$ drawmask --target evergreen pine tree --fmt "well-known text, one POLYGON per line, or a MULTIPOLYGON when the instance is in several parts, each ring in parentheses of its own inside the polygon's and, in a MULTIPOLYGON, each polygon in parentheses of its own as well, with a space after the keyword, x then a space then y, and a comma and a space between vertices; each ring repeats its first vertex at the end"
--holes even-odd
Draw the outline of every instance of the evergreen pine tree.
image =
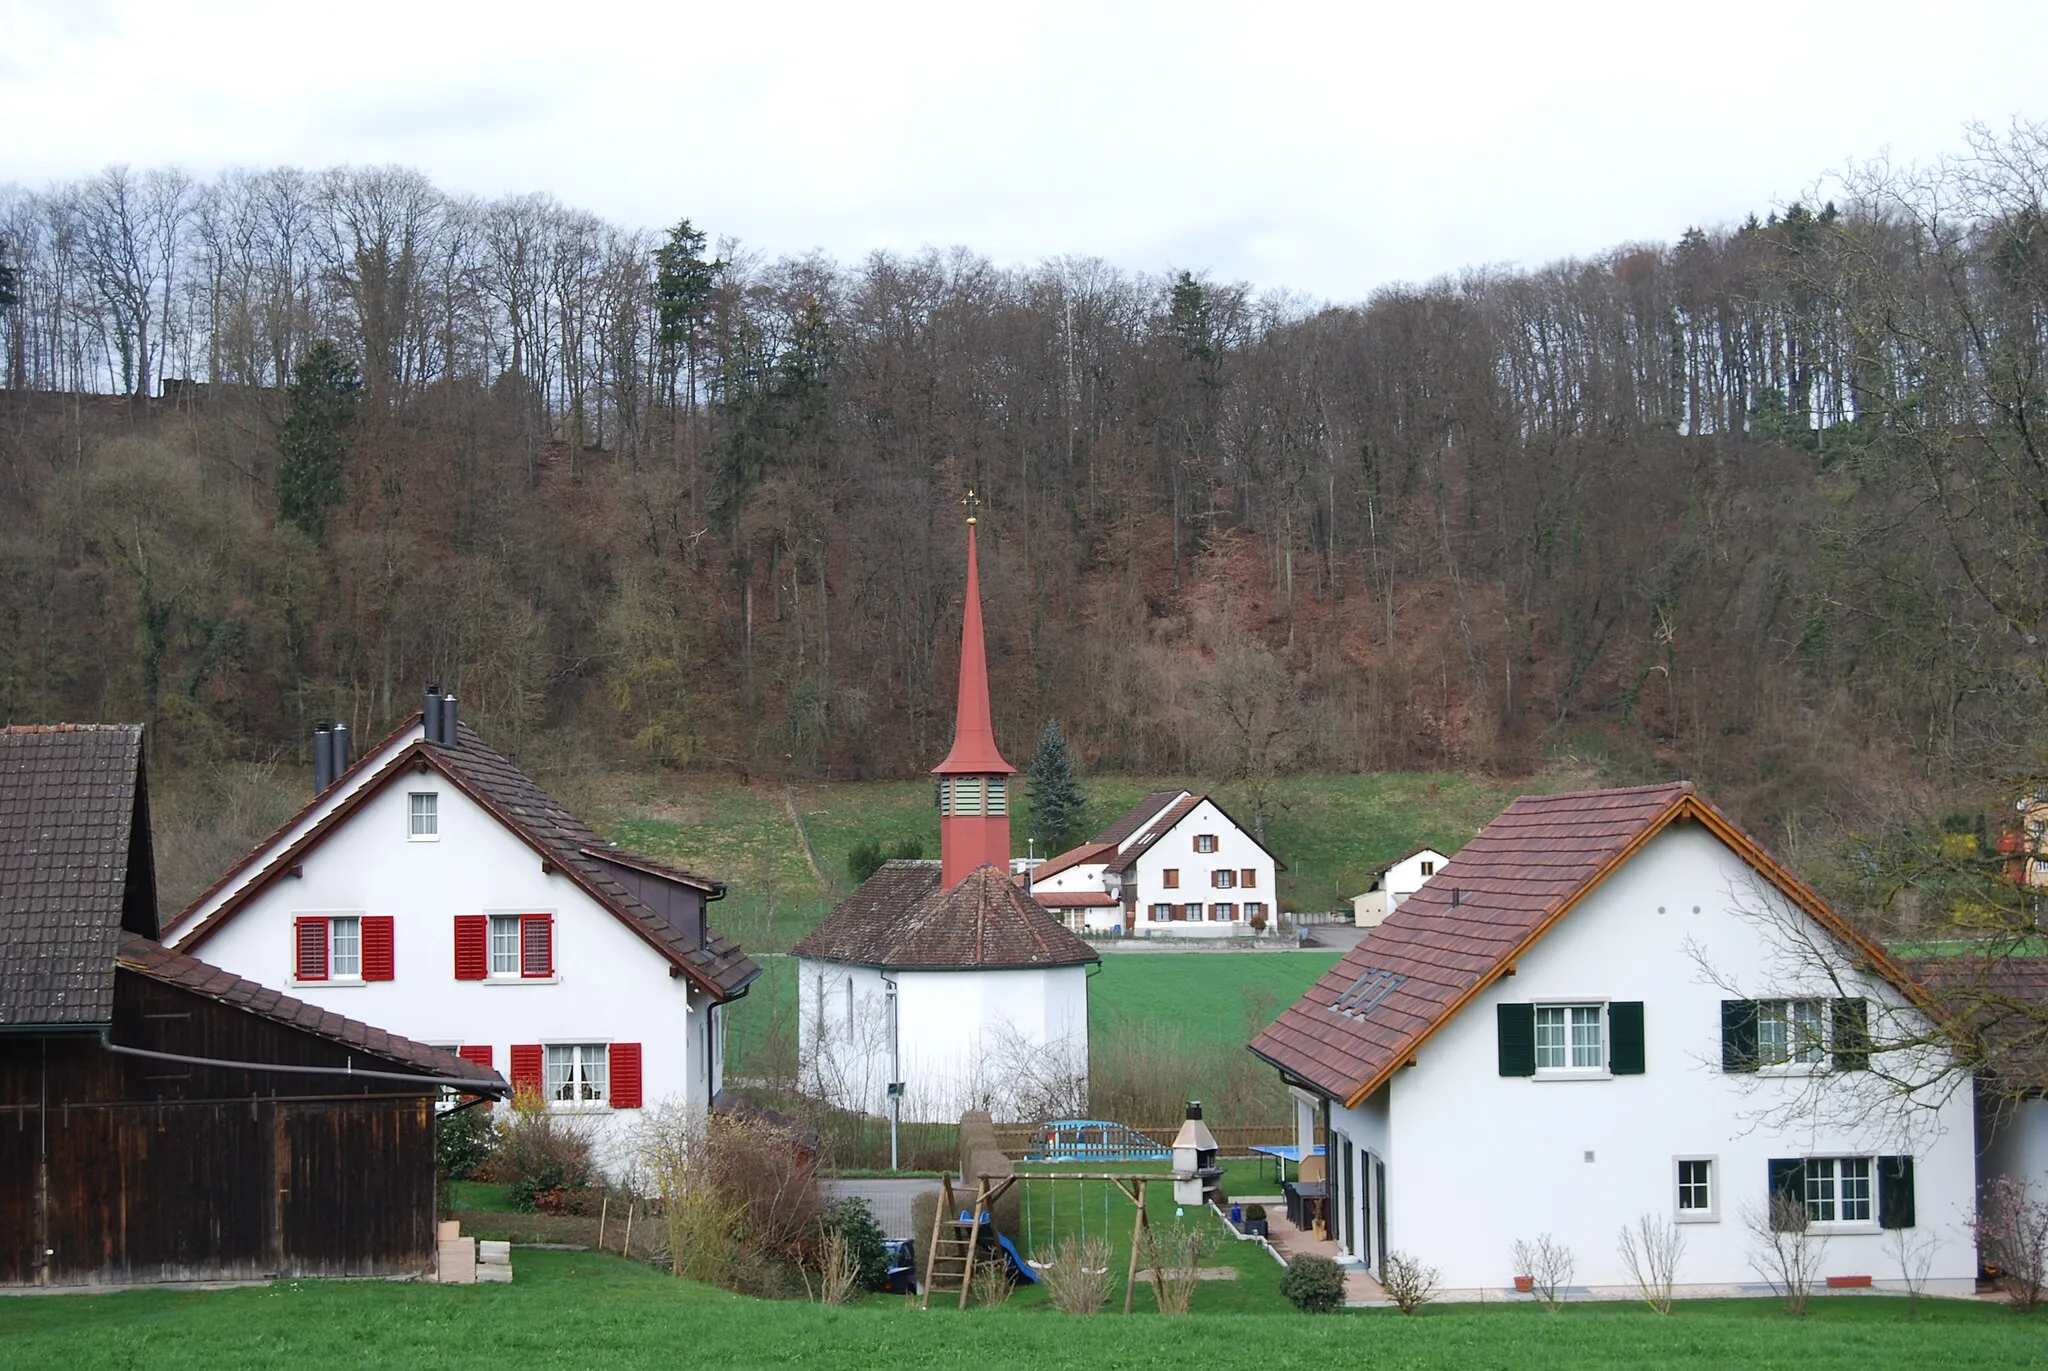
POLYGON ((1032 805, 1031 835, 1041 846, 1047 856, 1065 850, 1077 837, 1087 797, 1078 787, 1068 747, 1056 721, 1049 720, 1035 753, 1028 774, 1027 786, 1032 805))
POLYGON ((316 541, 324 540, 327 512, 342 501, 345 494, 343 464, 362 386, 359 373, 334 343, 324 340, 313 345, 299 362, 287 394, 287 406, 281 429, 281 453, 276 486, 280 521, 294 525, 316 541))

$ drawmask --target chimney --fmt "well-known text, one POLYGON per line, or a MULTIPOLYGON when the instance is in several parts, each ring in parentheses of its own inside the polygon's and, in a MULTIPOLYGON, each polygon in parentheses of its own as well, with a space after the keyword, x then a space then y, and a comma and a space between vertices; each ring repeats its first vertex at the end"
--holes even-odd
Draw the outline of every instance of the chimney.
POLYGON ((453 748, 459 745, 457 697, 453 693, 443 696, 441 715, 442 745, 453 748))
POLYGON ((1185 1205, 1209 1203, 1217 1193, 1221 1172, 1218 1162, 1218 1144, 1202 1119, 1201 1101, 1188 1101, 1186 1119, 1172 1145, 1175 1199, 1177 1204, 1185 1205))
POLYGON ((437 744, 441 741, 442 705, 441 689, 438 683, 429 683, 425 691, 423 715, 423 741, 437 744))
POLYGON ((332 759, 332 733, 325 721, 317 724, 313 736, 314 796, 322 794, 332 785, 334 774, 332 759))
POLYGON ((350 735, 346 725, 336 721, 332 727, 330 735, 330 784, 337 782, 350 766, 350 735))

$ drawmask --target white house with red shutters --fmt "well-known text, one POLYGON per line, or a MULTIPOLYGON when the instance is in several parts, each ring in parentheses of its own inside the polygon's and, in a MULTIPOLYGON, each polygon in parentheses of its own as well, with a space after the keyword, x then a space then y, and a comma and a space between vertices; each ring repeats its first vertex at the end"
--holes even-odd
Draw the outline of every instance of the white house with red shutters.
POLYGON ((617 1141, 634 1110, 666 1099, 706 1109, 723 1087, 721 1007, 744 995, 760 968, 709 925, 706 907, 725 893, 720 883, 613 847, 569 813, 457 718, 454 699, 430 689, 426 707, 351 766, 332 733, 316 738, 316 798, 167 925, 164 942, 314 1005, 392 1029, 504 1072, 516 1087, 538 1091, 556 1108, 586 1116, 602 1144, 617 1141))
POLYGON ((1032 898, 1062 917, 1075 930, 1199 938, 1239 936, 1268 927, 1275 913, 1274 885, 1282 864, 1210 797, 1183 790, 1155 791, 1093 839, 1035 866, 1029 876, 1032 898))

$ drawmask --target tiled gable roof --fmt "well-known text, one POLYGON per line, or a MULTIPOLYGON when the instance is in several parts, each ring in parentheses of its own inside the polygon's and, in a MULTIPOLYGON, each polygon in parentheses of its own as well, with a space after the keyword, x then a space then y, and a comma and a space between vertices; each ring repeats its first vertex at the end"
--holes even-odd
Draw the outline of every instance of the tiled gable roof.
POLYGON ((1188 794, 1169 806, 1151 822, 1140 829, 1137 838, 1107 865, 1107 871, 1120 874, 1128 872, 1149 849, 1206 799, 1204 795, 1188 794))
POLYGON ((1686 783, 1519 798, 1250 1044, 1251 1050, 1283 1071, 1353 1105, 1408 1060, 1421 1043, 1508 968, 1514 959, 1641 845, 1677 818, 1699 819, 1832 933, 1857 946, 1875 969, 1904 987, 1904 973, 1879 949, 1862 938, 1686 783))
POLYGON ((114 953, 124 924, 138 933, 155 933, 155 900, 139 725, 58 725, 0 728, 0 1025, 100 1026, 111 1021, 114 953))
POLYGON ((1091 841, 1042 862, 1028 873, 1034 884, 1077 866, 1100 862, 1106 863, 1115 857, 1115 844, 1091 841))
POLYGON ((1093 839, 1094 843, 1120 844, 1138 832, 1186 792, 1180 790, 1153 792, 1121 816, 1105 830, 1093 839))
MULTIPOLYGON (((247 875, 237 891, 182 936, 179 946, 198 947, 253 897, 348 820, 361 804, 421 763, 441 773, 638 934, 674 966, 720 1000, 737 997, 761 970, 732 940, 708 927, 701 945, 694 929, 682 927, 637 897, 607 867, 612 863, 713 893, 718 883, 657 861, 609 847, 599 835, 563 807, 466 724, 459 725, 459 746, 441 746, 418 738, 390 756, 362 785, 291 844, 280 842, 321 799, 299 812, 173 923, 185 921, 214 894, 247 875)), ((399 737, 421 722, 416 714, 391 737, 399 737)), ((373 756, 392 740, 388 738, 367 756, 373 756)))
POLYGON ((119 938, 118 961, 109 959, 110 976, 114 966, 205 997, 421 1073, 458 1080, 491 1080, 508 1090, 498 1073, 440 1050, 316 1007, 134 934, 123 932, 119 938))
POLYGON ((993 866, 983 865, 950 890, 939 890, 940 862, 889 860, 793 949, 796 956, 893 969, 996 969, 1093 964, 1100 955, 993 866))
POLYGON ((1959 1019, 1978 1048, 1968 1055, 1982 1061, 1989 1084, 2006 1096, 2037 1097, 2048 1095, 2048 957, 1990 954, 1908 958, 1905 969, 1941 1008, 1959 1019))

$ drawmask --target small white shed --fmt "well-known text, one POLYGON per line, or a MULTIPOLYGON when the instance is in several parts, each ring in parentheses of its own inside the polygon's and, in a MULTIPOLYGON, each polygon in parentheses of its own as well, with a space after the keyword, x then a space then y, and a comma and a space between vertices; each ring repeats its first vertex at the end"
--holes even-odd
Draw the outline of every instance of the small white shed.
POLYGON ((1353 899, 1354 922, 1357 927, 1368 928, 1376 926, 1406 898, 1422 888, 1449 859, 1446 854, 1425 845, 1380 868, 1369 888, 1353 899))

